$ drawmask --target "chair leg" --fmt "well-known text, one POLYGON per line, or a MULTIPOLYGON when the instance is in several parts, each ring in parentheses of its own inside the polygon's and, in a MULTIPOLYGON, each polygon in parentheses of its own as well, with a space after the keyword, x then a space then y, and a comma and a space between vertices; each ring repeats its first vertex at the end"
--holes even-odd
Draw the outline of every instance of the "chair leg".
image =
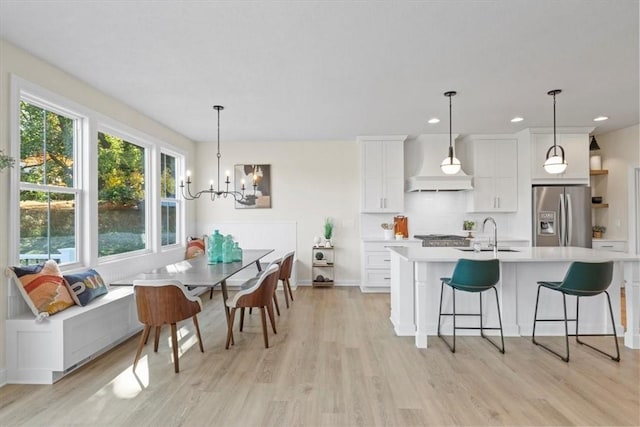
POLYGON ((266 307, 274 334, 277 334, 275 322, 273 307, 271 303, 271 301, 270 300, 266 307))
POLYGON ((265 308, 260 306, 263 335, 265 345, 265 349, 269 347, 268 342, 267 328, 266 321, 265 308))
MULTIPOLYGON (((562 361, 568 362, 569 360, 568 330, 568 326, 566 306, 566 297, 564 293, 562 293, 563 297, 564 313, 564 319, 547 319, 547 321, 552 320, 552 321, 556 320, 559 321, 564 320, 565 326, 565 336, 566 352, 566 356, 561 355, 544 344, 540 343, 535 340, 535 334, 536 322, 538 321, 537 316, 538 305, 540 292, 542 285, 539 285, 537 294, 536 303, 534 314, 534 321, 532 338, 532 342, 559 357, 562 361)), ((546 319, 542 319, 539 321, 543 321, 546 319)))
POLYGON ((172 323, 171 325, 171 329, 172 345, 173 349, 174 365, 174 369, 175 373, 179 373, 179 364, 178 351, 177 328, 176 323, 172 323))
POLYGON ((245 307, 242 307, 240 310, 240 318, 239 331, 242 332, 243 330, 244 319, 245 311, 245 307))
POLYGON ((286 307, 288 308, 290 307, 289 302, 289 297, 287 292, 285 279, 282 279, 283 283, 283 288, 285 297, 286 307))
MULTIPOLYGON (((612 308, 609 294, 607 291, 603 291, 606 295, 608 303, 610 314, 613 330, 613 334, 596 334, 582 335, 585 336, 605 336, 612 335, 614 339, 616 350, 616 357, 599 349, 591 345, 580 340, 579 338, 577 320, 576 323, 576 340, 579 344, 584 345, 602 354, 607 356, 613 360, 619 363, 620 359, 619 347, 615 329, 615 322, 612 308)), ((578 303, 576 306, 578 310, 578 303)), ((578 317, 576 314, 576 320, 578 317)))
POLYGON ((200 331, 198 322, 197 315, 194 315, 193 318, 194 325, 195 327, 198 340, 200 349, 201 352, 204 353, 203 344, 200 331))
POLYGON ((448 346, 452 353, 455 353, 455 330, 456 326, 455 317, 455 290, 456 289, 452 288, 453 296, 453 346, 447 341, 440 331, 440 320, 442 315, 442 305, 444 289, 444 282, 442 282, 441 287, 440 306, 439 310, 438 329, 438 335, 445 343, 448 346))
POLYGON ((288 289, 289 296, 292 302, 294 301, 294 300, 290 284, 289 278, 288 278, 286 279, 285 280, 286 284, 286 288, 288 289))
POLYGON ((479 314, 480 312, 480 333, 481 337, 486 338, 484 334, 483 327, 483 320, 482 301, 482 292, 479 292, 480 309, 479 314))
POLYGON ((154 352, 158 352, 159 341, 160 335, 161 326, 157 326, 155 327, 154 346, 154 352))
POLYGON ((275 292, 274 293, 273 298, 273 302, 278 316, 280 316, 280 311, 277 296, 275 292))
POLYGON ((441 285, 440 303, 439 306, 439 314, 437 331, 437 335, 440 336, 441 336, 440 329, 441 324, 442 308, 443 294, 444 286, 444 282, 442 282, 441 285))
POLYGON ((501 337, 501 341, 502 347, 500 352, 505 353, 504 341, 503 328, 501 318, 501 313, 497 291, 495 287, 493 287, 495 294, 498 313, 499 322, 501 337))
POLYGON ((134 360, 134 362, 132 370, 135 371, 141 352, 147 340, 150 330, 151 326, 145 324, 143 332, 140 338, 136 354, 134 360))
POLYGON ((235 317, 236 307, 232 308, 230 314, 228 318, 228 330, 226 344, 225 349, 229 349, 229 347, 233 340, 233 325, 235 317))
POLYGON ((535 339, 535 334, 537 319, 537 312, 538 308, 539 298, 541 287, 541 285, 538 286, 536 301, 534 312, 534 318, 532 334, 532 341, 534 344, 538 344, 535 339))

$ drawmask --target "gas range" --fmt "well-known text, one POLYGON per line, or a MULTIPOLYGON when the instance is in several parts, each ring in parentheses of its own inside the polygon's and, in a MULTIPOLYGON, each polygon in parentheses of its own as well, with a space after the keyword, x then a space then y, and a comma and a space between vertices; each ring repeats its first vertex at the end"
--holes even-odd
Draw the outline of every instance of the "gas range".
POLYGON ((422 247, 470 247, 470 240, 463 236, 455 235, 433 234, 427 235, 414 235, 414 238, 422 240, 422 247))

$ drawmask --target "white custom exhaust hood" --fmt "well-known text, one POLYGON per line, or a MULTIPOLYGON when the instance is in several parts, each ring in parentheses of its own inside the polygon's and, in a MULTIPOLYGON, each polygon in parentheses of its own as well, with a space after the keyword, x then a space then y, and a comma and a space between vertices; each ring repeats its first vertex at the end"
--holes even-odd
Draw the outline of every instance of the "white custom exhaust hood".
MULTIPOLYGON (((441 162, 448 155, 449 139, 449 134, 427 134, 405 141, 405 166, 409 176, 405 181, 405 192, 436 191, 449 191, 472 190, 472 176, 468 176, 462 168, 457 174, 449 175, 443 173, 440 167, 441 162)), ((452 134, 455 150, 455 139, 458 135, 452 134)))

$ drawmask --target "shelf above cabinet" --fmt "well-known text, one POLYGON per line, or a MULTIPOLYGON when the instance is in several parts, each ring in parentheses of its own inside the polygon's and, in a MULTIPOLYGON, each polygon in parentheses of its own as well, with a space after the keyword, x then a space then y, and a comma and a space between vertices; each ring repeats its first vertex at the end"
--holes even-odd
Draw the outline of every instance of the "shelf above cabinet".
POLYGON ((601 203, 599 204, 592 204, 592 208, 596 209, 599 208, 608 208, 609 206, 609 204, 607 203, 601 203))
POLYGON ((590 174, 591 176, 602 175, 608 175, 608 170, 606 170, 602 169, 604 170, 590 170, 590 174))

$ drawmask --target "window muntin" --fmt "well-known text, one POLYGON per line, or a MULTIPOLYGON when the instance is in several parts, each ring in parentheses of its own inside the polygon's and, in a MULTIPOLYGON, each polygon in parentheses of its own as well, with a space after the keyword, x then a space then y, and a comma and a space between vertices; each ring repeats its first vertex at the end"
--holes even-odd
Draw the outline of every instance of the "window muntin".
POLYGON ((165 153, 161 153, 160 176, 160 190, 161 212, 161 245, 164 246, 176 244, 177 242, 178 206, 176 196, 176 157, 165 153))
POLYGON ((145 163, 146 149, 117 136, 102 132, 98 132, 98 252, 99 257, 115 255, 145 249, 146 245, 147 216, 145 212, 146 199, 145 174, 145 163))
POLYGON ((43 105, 31 101, 25 96, 19 103, 20 121, 20 209, 19 242, 20 264, 26 264, 42 262, 48 259, 54 259, 60 263, 68 263, 77 261, 77 229, 78 205, 77 200, 81 189, 74 186, 78 181, 75 176, 76 149, 81 127, 81 119, 58 111, 53 106, 43 105))

